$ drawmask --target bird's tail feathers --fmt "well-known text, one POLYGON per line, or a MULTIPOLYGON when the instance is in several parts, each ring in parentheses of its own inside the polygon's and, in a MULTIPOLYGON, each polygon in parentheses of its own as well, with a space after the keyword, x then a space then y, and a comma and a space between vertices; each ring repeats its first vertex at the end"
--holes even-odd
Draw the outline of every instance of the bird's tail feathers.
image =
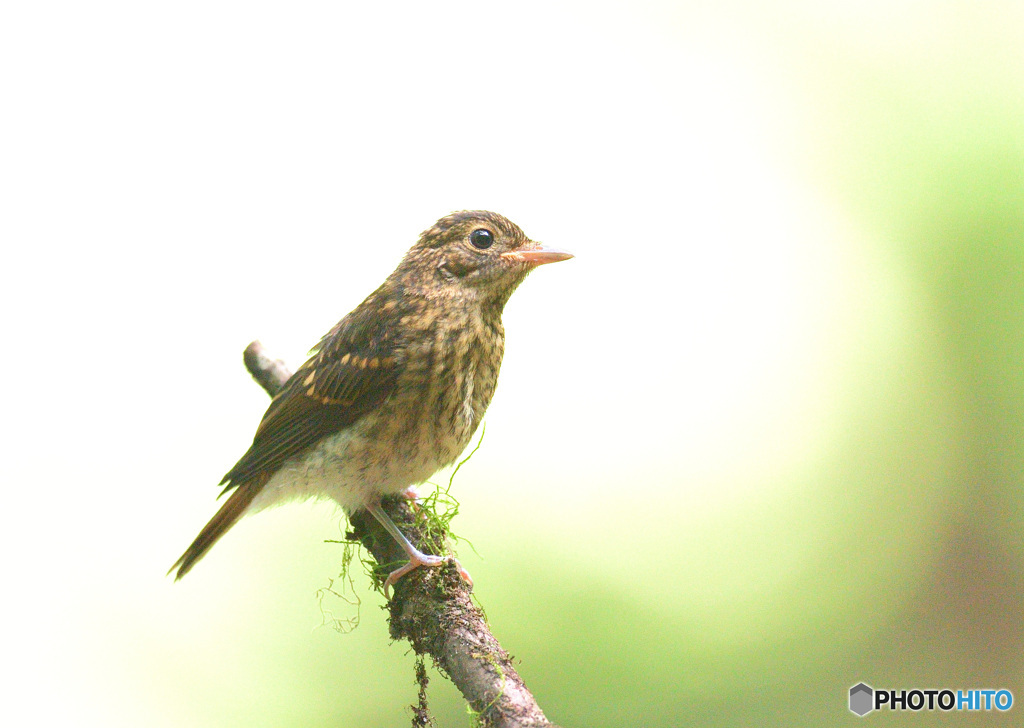
POLYGON ((188 548, 168 572, 168 575, 176 570, 175 581, 180 580, 238 520, 244 513, 261 489, 262 482, 251 482, 242 484, 235 488, 229 497, 188 548))

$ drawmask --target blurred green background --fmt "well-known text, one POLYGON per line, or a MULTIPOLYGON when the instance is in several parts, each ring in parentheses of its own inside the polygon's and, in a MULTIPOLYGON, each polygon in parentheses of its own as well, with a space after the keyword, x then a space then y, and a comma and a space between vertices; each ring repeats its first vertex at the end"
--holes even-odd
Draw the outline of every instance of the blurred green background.
MULTIPOLYGON (((163 574, 216 508, 214 485, 246 447, 267 400, 242 369, 240 351, 254 337, 295 366, 318 337, 383 279, 421 230, 452 209, 493 208, 577 259, 531 276, 506 310, 507 355, 482 448, 456 479, 457 531, 476 545, 459 552, 495 630, 551 720, 567 726, 827 726, 857 723, 846 707, 848 687, 1012 689, 1018 702, 1008 714, 874 714, 864 720, 896 725, 962 721, 1020 724, 1024 686, 1024 5, 1014 2, 568 2, 383 4, 187 2, 159 5, 104 2, 11 4, 0 11, 0 80, 7 109, 0 146, 5 254, 2 352, 6 367, 3 538, 6 568, 4 724, 99 726, 408 726, 416 691, 409 647, 388 642, 381 598, 357 575, 358 607, 319 591, 339 573, 341 517, 329 505, 295 504, 244 521, 179 585, 163 574), (330 616, 362 621, 346 636, 329 629, 330 616)), ((471 724, 456 690, 438 677, 429 692, 439 726, 471 724)))

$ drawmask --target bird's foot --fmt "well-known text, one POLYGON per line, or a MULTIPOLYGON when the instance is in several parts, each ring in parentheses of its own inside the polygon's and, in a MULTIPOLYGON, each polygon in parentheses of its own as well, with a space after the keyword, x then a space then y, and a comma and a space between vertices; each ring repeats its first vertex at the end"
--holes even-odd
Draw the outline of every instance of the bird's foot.
POLYGON ((380 502, 368 504, 367 509, 402 548, 410 558, 409 562, 389 574, 384 584, 384 593, 386 598, 390 600, 390 587, 402 577, 421 566, 435 567, 449 561, 455 565, 461 577, 472 586, 472 580, 469 574, 455 558, 425 554, 415 547, 382 509, 380 502))
POLYGON ((402 577, 422 566, 431 567, 436 567, 448 562, 453 563, 461 577, 472 587, 473 582, 469 573, 454 557, 425 554, 415 549, 415 553, 410 553, 410 561, 401 567, 391 572, 385 581, 383 587, 385 598, 390 600, 390 587, 402 577))

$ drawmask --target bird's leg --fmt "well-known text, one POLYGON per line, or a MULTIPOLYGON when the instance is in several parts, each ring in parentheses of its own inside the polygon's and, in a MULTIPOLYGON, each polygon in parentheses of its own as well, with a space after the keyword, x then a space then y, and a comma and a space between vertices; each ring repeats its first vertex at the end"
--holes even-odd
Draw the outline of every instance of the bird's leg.
POLYGON ((445 557, 427 554, 420 551, 413 545, 381 507, 379 502, 368 505, 367 509, 374 517, 405 551, 410 559, 408 563, 390 573, 384 584, 384 593, 386 598, 390 598, 389 593, 390 586, 403 576, 421 566, 437 567, 447 561, 451 561, 458 569, 461 576, 472 585, 472 580, 467 572, 455 558, 449 556, 445 557))

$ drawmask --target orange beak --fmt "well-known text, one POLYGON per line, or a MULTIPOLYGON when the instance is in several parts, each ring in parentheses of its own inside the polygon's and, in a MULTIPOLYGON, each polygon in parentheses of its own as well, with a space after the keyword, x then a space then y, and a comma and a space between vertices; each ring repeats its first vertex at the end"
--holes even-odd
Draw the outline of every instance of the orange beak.
POLYGON ((560 250, 536 244, 536 247, 510 251, 502 254, 503 258, 516 261, 525 262, 533 266, 535 266, 567 260, 573 258, 573 254, 560 250))

